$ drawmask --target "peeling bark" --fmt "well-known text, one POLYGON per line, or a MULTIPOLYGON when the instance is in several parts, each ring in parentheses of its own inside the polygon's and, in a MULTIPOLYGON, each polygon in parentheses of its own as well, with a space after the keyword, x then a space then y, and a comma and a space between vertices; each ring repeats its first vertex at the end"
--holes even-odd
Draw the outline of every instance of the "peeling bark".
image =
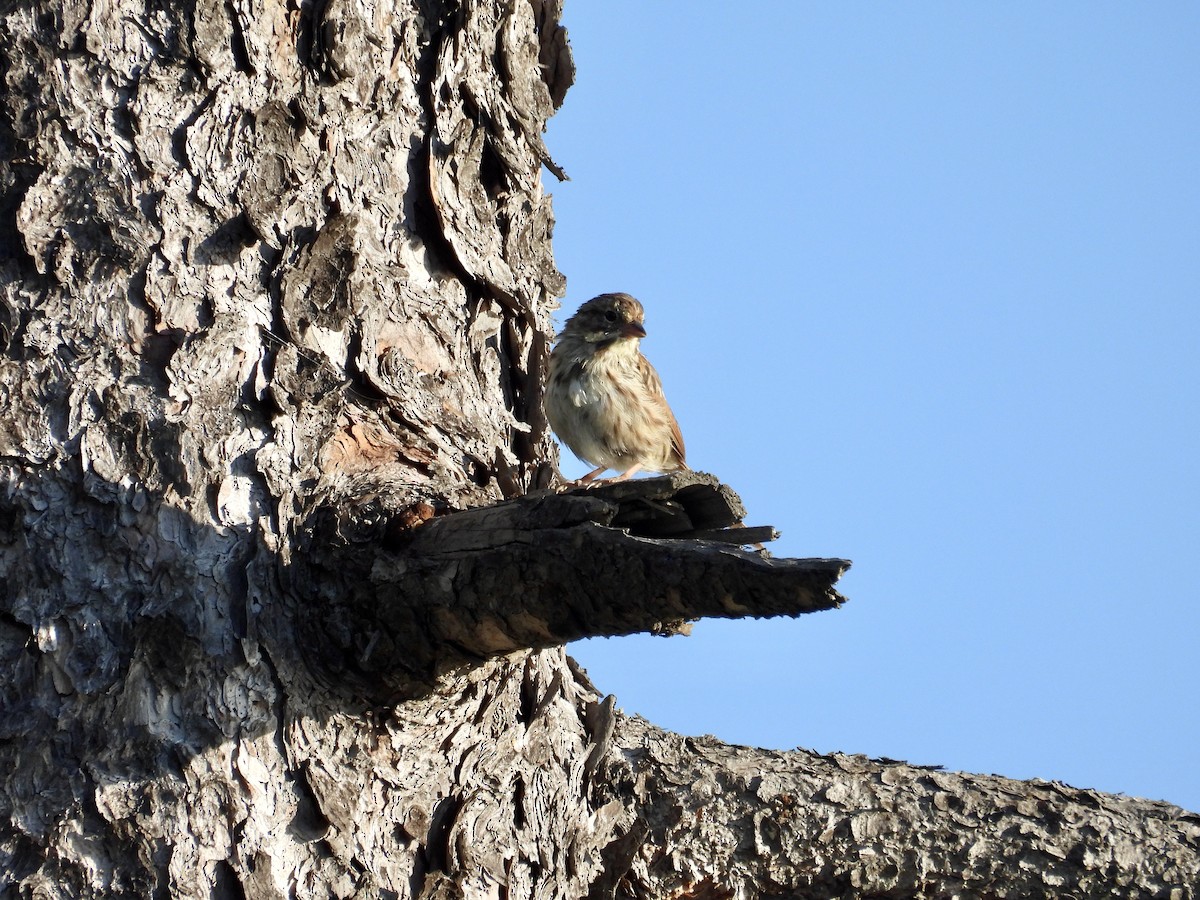
POLYGON ((0 5, 0 656, 0 894, 18 897, 746 897, 759 895, 1026 896, 1040 883, 1060 895, 1195 896, 1197 820, 1175 808, 1039 784, 933 772, 854 758, 770 753, 683 739, 621 715, 561 650, 576 635, 680 630, 696 615, 791 615, 836 606, 841 560, 773 560, 737 548, 773 532, 733 528, 745 513, 718 483, 696 475, 555 494, 555 455, 541 408, 541 380, 554 299, 564 288, 549 247, 553 216, 540 171, 560 172, 540 136, 575 74, 556 1, 203 0, 162 5, 33 1, 0 5))

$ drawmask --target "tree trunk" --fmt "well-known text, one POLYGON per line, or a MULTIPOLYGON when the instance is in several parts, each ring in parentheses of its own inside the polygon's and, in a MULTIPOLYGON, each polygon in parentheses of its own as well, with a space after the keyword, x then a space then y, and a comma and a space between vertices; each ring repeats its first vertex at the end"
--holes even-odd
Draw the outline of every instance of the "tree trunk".
POLYGON ((0 895, 20 897, 552 897, 953 896, 1195 896, 1200 820, 1174 807, 1047 784, 943 773, 863 758, 759 751, 681 738, 617 714, 560 648, 580 635, 682 630, 697 615, 789 615, 835 607, 842 560, 774 560, 737 548, 742 510, 716 481, 690 474, 586 492, 555 492, 556 458, 540 403, 552 303, 565 287, 551 256, 552 213, 539 171, 559 173, 540 136, 575 75, 556 0, 127 2, 2 2, 0 153, 0 666, 0 895))

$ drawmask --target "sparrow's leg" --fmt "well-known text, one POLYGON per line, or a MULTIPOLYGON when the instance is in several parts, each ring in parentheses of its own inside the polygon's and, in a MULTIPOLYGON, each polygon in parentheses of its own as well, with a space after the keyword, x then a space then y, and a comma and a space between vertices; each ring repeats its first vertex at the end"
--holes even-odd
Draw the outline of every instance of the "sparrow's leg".
POLYGON ((607 470, 608 466, 601 466, 576 481, 576 484, 587 484, 595 481, 598 475, 607 470))
POLYGON ((621 482, 627 480, 643 468, 641 464, 635 464, 624 472, 611 478, 599 479, 597 477, 600 473, 606 471, 607 466, 599 468, 578 480, 575 484, 587 487, 593 487, 605 484, 609 484, 621 482))
POLYGON ((642 469, 642 464, 637 463, 622 473, 610 479, 605 480, 609 483, 616 483, 626 481, 642 469))

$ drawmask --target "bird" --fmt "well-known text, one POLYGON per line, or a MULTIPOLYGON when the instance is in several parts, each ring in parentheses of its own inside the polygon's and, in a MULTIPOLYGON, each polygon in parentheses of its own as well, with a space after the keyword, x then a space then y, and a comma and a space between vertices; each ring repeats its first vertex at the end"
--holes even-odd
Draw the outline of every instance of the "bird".
POLYGON ((623 482, 642 470, 663 473, 686 469, 685 446, 680 427, 666 399, 658 372, 640 351, 640 340, 646 336, 643 305, 628 293, 605 293, 583 303, 566 323, 550 355, 545 400, 546 416, 554 432, 575 455, 596 469, 578 480, 579 484, 623 482), (598 476, 610 469, 620 473, 612 478, 598 480, 598 476))

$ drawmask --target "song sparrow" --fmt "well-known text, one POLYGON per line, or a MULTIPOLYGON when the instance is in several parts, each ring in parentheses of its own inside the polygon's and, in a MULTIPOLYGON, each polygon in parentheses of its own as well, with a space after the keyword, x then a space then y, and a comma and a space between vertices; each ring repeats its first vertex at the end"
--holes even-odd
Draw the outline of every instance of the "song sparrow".
POLYGON ((555 433, 578 457, 597 468, 580 480, 589 483, 608 468, 619 472, 611 481, 624 481, 642 469, 663 473, 686 468, 684 443, 677 421, 665 398, 658 373, 639 350, 639 340, 646 335, 642 303, 626 293, 606 293, 585 302, 567 322, 550 356, 545 405, 548 420, 555 433))

